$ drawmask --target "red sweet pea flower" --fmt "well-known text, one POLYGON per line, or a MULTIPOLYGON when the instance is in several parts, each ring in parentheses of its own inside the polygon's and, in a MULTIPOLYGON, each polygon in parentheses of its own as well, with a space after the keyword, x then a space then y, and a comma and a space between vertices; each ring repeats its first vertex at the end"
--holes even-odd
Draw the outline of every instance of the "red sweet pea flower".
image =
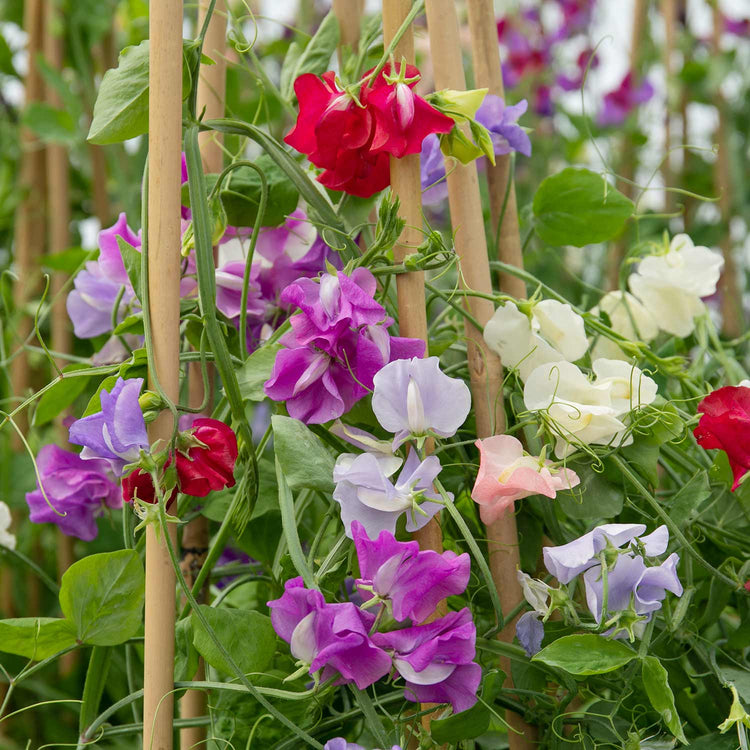
POLYGON ((699 445, 706 449, 720 449, 726 451, 734 477, 732 491, 736 490, 741 480, 750 469, 750 388, 742 386, 727 386, 714 391, 704 398, 698 406, 698 410, 702 415, 698 424, 694 430, 695 437, 699 445))
POLYGON ((195 497, 204 497, 212 491, 234 486, 235 480, 233 475, 234 467, 238 454, 237 440, 233 430, 221 421, 207 418, 195 419, 191 429, 187 433, 187 448, 176 452, 176 466, 180 491, 195 497))
POLYGON ((341 191, 360 197, 368 197, 390 185, 390 165, 388 155, 399 157, 420 152, 423 139, 429 134, 448 132, 454 125, 453 120, 439 112, 411 91, 420 76, 418 70, 412 66, 405 66, 404 75, 390 76, 391 65, 387 65, 371 85, 361 87, 358 100, 351 94, 338 88, 334 72, 329 71, 320 78, 312 74, 304 74, 295 81, 294 87, 299 103, 299 115, 295 126, 284 139, 286 143, 307 156, 311 163, 325 170, 318 180, 328 188, 341 191))
MULTIPOLYGON (((156 502, 154 487, 150 474, 139 469, 135 469, 129 476, 122 478, 122 497, 124 502, 131 502, 137 497, 140 501, 152 504, 156 502)), ((177 488, 174 488, 167 502, 167 508, 169 508, 176 498, 178 493, 177 488)), ((168 461, 167 466, 171 463, 168 461)))

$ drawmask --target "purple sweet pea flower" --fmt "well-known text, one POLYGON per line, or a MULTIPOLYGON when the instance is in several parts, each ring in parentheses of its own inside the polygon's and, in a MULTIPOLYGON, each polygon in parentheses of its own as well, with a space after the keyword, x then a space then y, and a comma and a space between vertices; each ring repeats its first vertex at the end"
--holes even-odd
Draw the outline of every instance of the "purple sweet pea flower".
POLYGON ((468 709, 478 701, 476 693, 481 679, 481 668, 473 661, 475 653, 476 629, 468 609, 452 612, 439 619, 427 624, 384 633, 375 633, 372 637, 373 643, 392 653, 394 666, 398 672, 406 681, 405 698, 412 702, 435 703, 451 703, 454 713, 468 709))
POLYGON ((394 449, 412 436, 422 436, 433 434, 442 437, 451 437, 467 418, 471 405, 471 394, 464 381, 448 377, 440 371, 438 357, 420 359, 415 357, 409 360, 399 359, 382 368, 374 378, 374 389, 372 407, 376 417, 383 428, 394 434, 394 449))
POLYGON ((725 16, 724 17, 724 31, 730 34, 741 37, 750 37, 750 18, 740 19, 735 19, 725 16))
POLYGON ((47 496, 46 501, 40 488, 25 495, 30 511, 30 520, 34 523, 56 523, 63 533, 87 541, 93 540, 97 535, 98 531, 95 519, 104 513, 106 508, 119 508, 123 505, 120 489, 112 480, 109 473, 109 465, 104 461, 81 459, 78 454, 64 450, 54 445, 46 445, 40 451, 37 460, 41 483, 47 496))
POLYGON ((279 636, 290 644, 292 656, 309 666, 310 675, 322 669, 321 679, 325 681, 339 673, 335 684, 353 682, 360 689, 364 689, 391 671, 391 658, 371 641, 368 634, 375 617, 360 610, 352 603, 327 604, 319 592, 305 589, 302 577, 286 581, 285 591, 281 598, 268 602, 273 626, 279 636))
POLYGON ((630 113, 640 104, 644 103, 651 99, 654 93, 654 88, 648 80, 644 79, 640 85, 636 86, 632 72, 628 72, 623 79, 618 88, 605 95, 604 100, 604 106, 598 117, 598 123, 602 126, 621 125, 630 113))
POLYGON ((522 100, 516 105, 506 106, 503 98, 488 93, 476 113, 475 119, 489 130, 493 145, 495 155, 503 155, 515 151, 527 156, 531 156, 531 142, 523 128, 516 123, 519 117, 526 112, 528 106, 526 100, 522 100))
POLYGON ((583 84, 587 68, 594 69, 599 66, 599 57, 595 55, 591 49, 587 48, 578 55, 577 62, 577 72, 575 76, 569 76, 565 74, 559 75, 556 80, 557 85, 565 91, 575 91, 580 89, 583 84))
MULTIPOLYGON (((618 557, 613 569, 608 571, 608 592, 607 611, 611 613, 629 609, 632 599, 636 615, 647 615, 661 608, 667 590, 678 596, 682 595, 683 589, 676 572, 679 556, 674 552, 659 566, 647 567, 642 557, 638 555, 624 554, 618 557)), ((601 565, 587 570, 583 575, 588 607, 598 623, 602 616, 603 590, 603 580, 601 574, 601 565)))
POLYGON ((140 378, 126 380, 119 378, 110 392, 102 390, 100 396, 102 411, 77 420, 70 427, 69 439, 71 443, 84 446, 80 455, 82 459, 102 459, 108 462, 116 476, 122 476, 125 465, 138 460, 141 449, 148 449, 149 443, 145 423, 138 399, 144 380, 140 378))
POLYGON ((448 198, 448 192, 444 156, 441 151, 439 139, 436 134, 430 134, 423 140, 420 160, 421 176, 422 202, 426 205, 435 205, 444 201, 448 198))
POLYGON ((375 596, 390 601, 393 617, 399 622, 410 619, 417 624, 422 622, 435 611, 439 602, 451 595, 458 595, 466 589, 470 573, 470 559, 468 554, 457 555, 451 551, 446 551, 441 554, 431 550, 420 551, 418 542, 399 542, 389 531, 382 531, 377 538, 371 541, 361 523, 355 521, 350 525, 357 553, 361 576, 356 582, 362 596, 367 602, 375 596))
POLYGON ((540 650, 544 635, 544 626, 537 611, 529 611, 520 616, 516 624, 516 635, 521 645, 524 649, 529 659, 540 650))
MULTIPOLYGON (((323 750, 365 750, 365 748, 359 744, 347 742, 344 738, 335 738, 328 741, 324 746, 323 750)), ((391 750, 401 750, 401 747, 397 745, 393 745, 391 750)))
POLYGON ((619 548, 637 538, 643 546, 648 556, 660 555, 665 551, 668 543, 668 531, 666 526, 660 526, 651 534, 644 537, 639 537, 647 528, 642 524, 607 524, 599 526, 575 540, 560 546, 543 548, 544 563, 550 573, 562 583, 567 584, 576 576, 587 569, 599 564, 598 554, 609 545, 619 548))
POLYGON ((403 513, 407 514, 406 528, 410 531, 421 529, 442 508, 441 504, 424 499, 441 500, 431 487, 441 468, 439 460, 436 456, 429 456, 422 462, 415 451, 410 451, 397 480, 393 483, 389 477, 398 469, 400 459, 379 454, 341 454, 337 460, 333 475, 336 486, 332 497, 341 505, 341 516, 348 537, 353 538, 352 523, 359 521, 372 539, 385 530, 395 535, 397 521, 403 513))
MULTIPOLYGON (((245 265, 243 261, 230 261, 215 271, 216 287, 216 308, 227 317, 238 330, 240 325, 241 302, 245 265)), ((257 283, 250 277, 248 286, 246 335, 248 348, 251 352, 256 348, 261 338, 263 326, 266 321, 268 306, 267 302, 262 299, 261 291, 257 283)))

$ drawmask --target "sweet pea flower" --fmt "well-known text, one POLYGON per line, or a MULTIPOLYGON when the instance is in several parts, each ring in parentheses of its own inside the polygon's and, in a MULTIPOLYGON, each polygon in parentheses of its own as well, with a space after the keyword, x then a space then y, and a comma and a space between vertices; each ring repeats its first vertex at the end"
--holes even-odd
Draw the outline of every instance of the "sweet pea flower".
POLYGON ((475 653, 476 629, 468 609, 464 608, 458 612, 451 612, 439 619, 425 625, 420 625, 389 632, 372 634, 373 643, 392 654, 394 667, 406 682, 405 698, 411 702, 434 703, 450 703, 455 714, 464 711, 476 703, 478 686, 481 679, 481 667, 473 661, 475 653))
MULTIPOLYGON (((634 296, 627 292, 618 290, 609 292, 603 296, 598 305, 591 310, 591 314, 598 315, 601 310, 609 316, 612 330, 629 340, 640 341, 647 343, 657 337, 659 328, 657 322, 651 314, 634 296)), ((613 360, 618 359, 628 361, 632 358, 622 350, 618 344, 604 336, 599 336, 592 346, 591 355, 593 359, 605 358, 613 360)))
POLYGON ((322 669, 320 678, 323 682, 337 675, 336 684, 353 682, 361 691, 388 673, 391 668, 391 658, 369 638, 369 632, 375 617, 357 608, 353 603, 327 604, 320 592, 305 589, 302 577, 286 581, 284 593, 281 598, 268 602, 273 626, 278 635, 289 643, 294 657, 309 667, 311 676, 322 669))
POLYGON ((736 490, 750 469, 750 449, 748 445, 747 437, 750 426, 750 387, 742 385, 719 388, 702 399, 696 411, 701 414, 698 424, 694 429, 694 435, 699 445, 705 449, 721 449, 727 454, 734 478, 732 491, 736 490))
POLYGON ((413 532, 423 527, 443 507, 439 502, 441 497, 433 491, 432 485, 441 470, 439 459, 435 456, 429 456, 421 462, 416 451, 410 451, 396 482, 390 479, 400 465, 402 459, 381 454, 340 454, 334 467, 333 478, 336 485, 332 497, 341 505, 341 517, 348 537, 353 538, 353 523, 359 522, 369 537, 374 538, 384 531, 395 534, 397 522, 401 515, 407 514, 406 529, 413 532))
POLYGON ((524 612, 516 623, 516 636, 529 658, 533 657, 540 650, 544 636, 544 626, 538 614, 538 613, 531 611, 524 612))
POLYGON ((480 506, 480 517, 485 524, 490 524, 502 516, 519 499, 537 494, 554 499, 557 491, 569 489, 581 483, 575 472, 562 467, 556 468, 551 460, 524 454, 523 447, 519 440, 509 435, 498 435, 474 442, 480 453, 480 465, 471 498, 480 506))
POLYGON ((432 206, 444 202, 448 197, 446 174, 445 160, 440 147, 440 142, 437 135, 430 135, 423 141, 420 159, 420 166, 422 197, 423 204, 432 206))
MULTIPOLYGON (((359 744, 347 742, 344 738, 335 738, 328 741, 324 746, 323 750, 365 750, 365 748, 359 744)), ((393 745, 391 750, 401 750, 401 747, 397 745, 393 745)))
POLYGON ((355 582, 363 599, 368 602, 375 596, 389 603, 394 619, 400 622, 409 619, 415 624, 419 624, 436 611, 438 603, 449 596, 461 594, 466 588, 470 573, 470 559, 467 553, 457 555, 450 550, 440 554, 431 550, 420 551, 418 542, 398 542, 390 531, 382 531, 376 539, 370 540, 362 523, 355 521, 350 525, 359 563, 361 577, 355 582))
POLYGON ((604 106, 599 114, 598 121, 599 125, 604 126, 620 125, 637 106, 650 100, 654 93, 654 88, 648 80, 644 79, 639 86, 635 84, 632 72, 629 71, 622 80, 618 88, 604 95, 604 106))
POLYGON ((630 276, 628 281, 630 290, 650 313, 661 329, 676 336, 685 337, 692 333, 695 325, 694 319, 705 312, 705 306, 701 299, 715 293, 724 263, 722 255, 703 246, 695 246, 687 235, 679 234, 672 238, 666 254, 647 256, 640 261, 637 271, 630 276))
POLYGON ((6 503, 0 501, 0 546, 13 550, 16 548, 16 536, 9 530, 12 523, 12 517, 11 512, 6 503))
MULTIPOLYGON (((216 270, 215 274, 216 286, 216 308, 230 320, 235 327, 239 330, 241 310, 241 300, 244 277, 245 265, 244 261, 230 261, 216 270)), ((256 344, 260 336, 260 331, 265 320, 267 308, 267 303, 263 300, 260 288, 257 283, 251 278, 248 285, 247 306, 247 336, 249 344, 256 344)))
POLYGON ((528 157, 531 156, 531 143, 527 134, 521 126, 517 124, 517 120, 526 112, 528 105, 526 100, 522 100, 515 105, 507 106, 502 97, 487 93, 474 118, 488 129, 493 145, 494 155, 504 155, 515 151, 528 157))
POLYGON ((608 546, 619 548, 637 538, 649 557, 660 555, 666 550, 668 542, 668 531, 666 526, 659 527, 649 535, 641 537, 646 528, 644 524, 615 524, 601 525, 580 537, 564 545, 543 548, 544 563, 548 571, 563 584, 567 584, 580 573, 599 564, 598 554, 608 546))
POLYGON ((657 386, 654 380, 647 376, 637 367, 621 360, 595 359, 592 364, 592 369, 596 377, 594 382, 598 386, 604 386, 608 388, 611 405, 619 416, 653 402, 657 394, 657 386))
POLYGON ((235 485, 234 468, 238 455, 237 439, 233 429, 219 420, 208 418, 199 418, 194 420, 190 429, 179 436, 175 463, 180 491, 194 497, 204 497, 211 492, 235 485))
POLYGON ((64 534, 88 541, 94 540, 98 532, 96 518, 104 513, 107 508, 118 509, 122 504, 119 487, 111 480, 109 463, 103 460, 85 460, 75 453, 64 450, 53 444, 42 447, 37 457, 39 477, 47 497, 46 500, 37 482, 37 489, 26 494, 26 501, 30 510, 30 520, 34 523, 55 523, 64 534))
POLYGON ((382 368, 373 378, 374 388, 372 406, 374 414, 384 429, 395 434, 393 445, 394 449, 413 436, 421 437, 433 434, 442 437, 451 437, 467 418, 471 404, 471 394, 463 380, 448 377, 440 371, 438 357, 422 359, 415 357, 409 360, 399 359, 382 368))
POLYGON ((572 306, 553 300, 544 300, 535 304, 532 309, 531 318, 520 311, 514 303, 508 302, 497 309, 484 328, 484 338, 489 347, 499 355, 505 366, 518 369, 519 375, 524 382, 538 366, 563 360, 574 361, 583 356, 588 348, 588 340, 585 333, 583 318, 572 310, 572 306))
POLYGON ((77 420, 70 426, 69 439, 71 443, 84 446, 79 457, 83 459, 102 459, 108 462, 116 476, 122 476, 125 464, 137 461, 141 451, 149 448, 149 442, 145 423, 138 399, 144 382, 142 378, 124 380, 120 376, 111 391, 101 390, 100 397, 102 411, 77 420))

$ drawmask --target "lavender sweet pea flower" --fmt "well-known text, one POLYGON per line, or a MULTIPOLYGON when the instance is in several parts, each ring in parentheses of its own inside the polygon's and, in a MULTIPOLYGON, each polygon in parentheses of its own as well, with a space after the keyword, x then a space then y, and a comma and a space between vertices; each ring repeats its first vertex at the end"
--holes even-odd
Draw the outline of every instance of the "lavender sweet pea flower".
POLYGON ((96 518, 104 513, 106 508, 119 508, 123 505, 120 489, 109 476, 109 466, 105 461, 80 459, 79 455, 62 449, 54 445, 46 445, 40 451, 37 460, 41 483, 47 496, 46 501, 40 488, 25 495, 30 511, 30 520, 34 523, 55 523, 64 534, 88 541, 94 540, 98 532, 96 518))
POLYGON ((604 106, 598 117, 598 122, 600 126, 621 125, 627 117, 638 105, 646 102, 651 99, 654 93, 654 88, 648 80, 644 79, 640 85, 636 85, 633 79, 632 72, 628 72, 623 79, 618 88, 605 95, 604 100, 604 106))
POLYGON ((430 134, 423 140, 420 161, 422 197, 423 205, 435 205, 446 200, 448 196, 444 155, 442 153, 438 136, 434 134, 430 134))
MULTIPOLYGON (((619 556, 613 568, 608 571, 608 590, 607 611, 611 613, 628 609, 632 602, 637 615, 649 615, 660 608, 668 590, 679 597, 684 591, 676 572, 679 556, 674 552, 659 566, 647 567, 640 555, 624 554, 619 556)), ((598 623, 602 619, 603 583, 600 565, 586 571, 583 576, 584 580, 588 607, 598 623)))
POLYGON ((441 554, 431 550, 420 551, 418 542, 399 542, 389 531, 382 531, 377 539, 371 540, 360 522, 354 521, 351 526, 359 563, 361 578, 356 582, 363 598, 367 601, 377 596, 381 599, 390 601, 393 617, 399 622, 409 619, 418 624, 434 613, 439 602, 451 595, 458 595, 466 589, 470 573, 470 559, 468 554, 457 555, 451 551, 446 551, 441 554))
POLYGON ((473 662, 475 651, 476 629, 468 609, 452 612, 431 623, 384 633, 376 633, 371 637, 374 644, 392 653, 394 667, 406 681, 405 699, 413 702, 434 703, 451 703, 454 713, 468 709, 478 701, 476 693, 481 679, 481 668, 473 662))
POLYGON ((476 120, 488 129, 493 143, 495 155, 504 155, 515 151, 526 156, 531 156, 531 142, 523 128, 516 123, 519 117, 526 112, 528 104, 525 100, 521 100, 517 105, 506 106, 503 98, 488 93, 476 113, 476 120))
POLYGON ((294 657, 308 666, 311 675, 320 670, 323 682, 339 674, 335 684, 353 682, 361 690, 372 684, 390 671, 391 663, 389 656, 369 639, 369 630, 374 621, 374 616, 360 610, 352 603, 336 604, 327 604, 319 592, 305 589, 302 577, 286 581, 285 591, 281 598, 268 602, 273 626, 279 636, 289 643, 294 657))
POLYGON ((374 378, 374 392, 372 400, 372 407, 376 417, 383 428, 395 434, 394 449, 414 435, 418 437, 432 434, 442 437, 451 437, 467 418, 471 404, 470 390, 462 380, 451 378, 441 372, 437 356, 424 359, 398 360, 382 368, 374 378))
POLYGON ((122 476, 125 465, 138 460, 141 449, 148 449, 149 443, 145 423, 138 399, 144 380, 140 378, 126 380, 119 378, 110 392, 102 390, 100 396, 102 411, 77 420, 71 425, 69 437, 71 443, 84 446, 80 455, 82 459, 102 459, 108 462, 116 476, 122 476))
POLYGON ((364 453, 360 455, 344 454, 338 457, 333 476, 336 486, 332 497, 341 505, 341 516, 348 537, 353 538, 352 523, 359 521, 370 538, 376 538, 383 530, 395 534, 397 521, 403 513, 407 514, 406 530, 413 531, 423 528, 441 508, 441 504, 424 499, 441 500, 431 487, 441 468, 439 460, 436 456, 429 456, 422 462, 415 451, 411 450, 395 483, 390 478, 400 464, 400 459, 379 454, 364 453))
POLYGON ((516 624, 516 635, 520 643, 529 658, 536 654, 540 650, 544 635, 544 626, 538 613, 534 611, 527 611, 518 620, 516 624))
MULTIPOLYGON (((323 750, 365 750, 365 748, 359 744, 347 742, 344 738, 335 738, 328 741, 324 746, 323 750)), ((393 745, 391 750, 401 750, 401 747, 397 745, 393 745)))

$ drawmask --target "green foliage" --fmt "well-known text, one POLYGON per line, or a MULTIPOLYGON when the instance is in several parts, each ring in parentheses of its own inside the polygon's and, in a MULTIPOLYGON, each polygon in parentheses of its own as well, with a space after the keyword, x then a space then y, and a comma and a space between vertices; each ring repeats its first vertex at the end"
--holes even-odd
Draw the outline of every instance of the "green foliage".
POLYGON ((65 373, 78 372, 88 369, 87 365, 79 364, 71 364, 63 368, 63 378, 42 396, 37 405, 33 419, 33 425, 37 427, 48 423, 70 406, 86 388, 90 380, 90 376, 82 375, 65 378, 65 373))
POLYGON ((75 645, 76 641, 76 633, 70 622, 57 618, 42 618, 26 617, 22 618, 0 620, 0 651, 25 657, 37 661, 45 659, 68 647, 75 645))
POLYGON ((658 658, 651 656, 645 656, 641 662, 643 683, 652 706, 660 715, 665 724, 676 738, 683 743, 688 744, 685 736, 674 701, 674 696, 669 684, 667 671, 662 665, 658 658))
POLYGON ((318 437, 301 421, 280 415, 273 415, 272 422, 276 457, 282 469, 286 481, 290 489, 294 490, 306 488, 328 493, 332 492, 334 487, 332 475, 335 461, 318 437), (300 461, 300 456, 304 456, 304 461, 300 461))
POLYGON ((580 676, 603 674, 618 669, 634 659, 637 655, 633 650, 621 642, 593 634, 562 636, 531 657, 533 662, 540 662, 550 667, 562 669, 573 675, 580 676))

